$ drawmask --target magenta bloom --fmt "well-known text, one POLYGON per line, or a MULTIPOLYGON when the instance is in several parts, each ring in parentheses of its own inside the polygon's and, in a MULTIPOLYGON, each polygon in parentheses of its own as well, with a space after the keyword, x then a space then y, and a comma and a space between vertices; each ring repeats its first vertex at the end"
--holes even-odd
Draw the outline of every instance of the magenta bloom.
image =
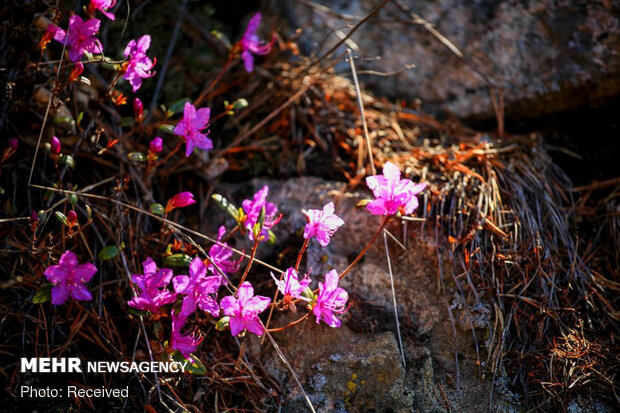
POLYGON ((167 304, 174 302, 177 295, 166 289, 172 278, 173 274, 172 270, 165 268, 159 269, 154 261, 149 256, 143 263, 143 274, 136 274, 132 275, 132 283, 138 286, 140 290, 140 295, 132 298, 127 305, 142 311, 149 311, 154 314, 158 312, 161 307, 167 304))
POLYGON ((135 92, 141 87, 143 79, 151 77, 155 75, 155 72, 150 72, 156 63, 145 54, 150 46, 151 39, 150 35, 146 34, 136 40, 131 40, 127 45, 123 53, 125 57, 129 59, 127 63, 125 74, 123 76, 132 86, 133 93, 135 92))
POLYGON ((329 243, 331 238, 338 228, 344 224, 344 222, 341 218, 334 214, 334 206, 332 201, 324 206, 322 210, 317 210, 313 209, 306 211, 301 210, 306 215, 308 222, 304 229, 304 238, 309 239, 315 236, 321 246, 326 247, 329 243))
POLYGON ((269 192, 269 187, 266 185, 254 195, 252 200, 243 200, 242 207, 246 216, 245 227, 249 230, 249 239, 254 240, 253 229, 254 226, 257 222, 263 206, 265 209, 265 218, 263 228, 261 234, 264 238, 264 240, 267 240, 269 236, 268 230, 277 224, 281 220, 281 215, 277 215, 278 209, 275 204, 265 201, 269 192))
POLYGON ((208 127, 210 115, 210 108, 202 108, 197 110, 190 102, 186 102, 184 108, 184 114, 182 119, 177 125, 174 130, 175 134, 182 137, 186 143, 186 150, 185 154, 188 158, 192 153, 195 147, 208 150, 213 148, 213 142, 208 137, 208 133, 202 133, 201 131, 208 127))
POLYGON ((177 315, 174 311, 171 312, 172 324, 172 329, 170 343, 170 348, 178 351, 187 359, 191 360, 192 362, 191 355, 202 341, 204 337, 196 337, 195 333, 183 334, 181 331, 185 325, 187 317, 181 315, 177 315))
POLYGON ((115 16, 111 13, 107 11, 111 8, 116 4, 116 0, 91 0, 89 7, 91 13, 98 9, 108 18, 113 21, 115 20, 115 16))
POLYGON ((206 267, 200 258, 196 257, 190 264, 190 275, 180 275, 173 278, 174 291, 185 296, 183 300, 180 316, 187 317, 195 311, 197 306, 202 310, 207 312, 216 317, 219 315, 220 308, 217 302, 212 295, 216 293, 221 284, 220 276, 206 276, 207 271, 206 267))
MULTIPOLYGON (((223 245, 215 244, 211 246, 208 254, 210 263, 206 268, 216 276, 220 277, 221 284, 225 284, 226 280, 216 269, 215 266, 228 275, 234 273, 239 269, 241 258, 237 261, 232 259, 234 253, 228 244, 222 242, 223 245)), ((225 227, 221 226, 218 231, 218 238, 217 240, 221 242, 221 240, 226 231, 225 227)))
POLYGON ((366 180, 367 185, 373 192, 376 199, 368 203, 366 207, 369 212, 374 215, 393 215, 400 212, 406 215, 412 213, 419 205, 416 195, 424 190, 427 184, 414 184, 410 179, 400 179, 400 172, 397 166, 389 162, 384 165, 383 171, 383 175, 376 175, 367 177, 366 180))
POLYGON ((257 315, 264 311, 269 305, 272 299, 262 296, 254 296, 254 291, 251 283, 246 281, 239 288, 237 292, 238 298, 231 296, 224 297, 221 301, 221 307, 224 314, 230 317, 231 335, 236 336, 244 330, 247 330, 259 336, 263 335, 264 329, 257 315))
POLYGON ((319 292, 313 312, 317 318, 317 325, 321 320, 331 327, 341 327, 341 321, 332 313, 344 313, 346 310, 345 305, 348 299, 348 293, 342 288, 338 287, 339 277, 336 270, 330 270, 325 276, 325 284, 319 282, 319 292))
POLYGON ((288 268, 285 272, 282 280, 279 280, 272 272, 271 275, 275 282, 279 290, 285 297, 288 296, 296 298, 300 298, 300 297, 303 292, 308 286, 312 280, 306 275, 300 282, 299 280, 297 271, 293 268, 288 268))
POLYGON ((50 142, 50 148, 51 152, 53 155, 57 155, 60 153, 61 149, 61 143, 59 139, 55 136, 53 136, 50 142))
POLYGON ((51 290, 51 303, 54 305, 61 305, 70 297, 77 300, 91 300, 92 296, 85 284, 90 280, 97 271, 97 268, 91 263, 79 264, 77 257, 72 251, 66 251, 61 257, 58 265, 54 265, 47 268, 44 273, 48 281, 54 284, 51 290))
POLYGON ((240 43, 242 48, 242 56, 245 68, 247 72, 252 72, 254 65, 254 55, 265 55, 269 53, 275 41, 275 35, 272 39, 270 43, 266 43, 260 40, 256 33, 262 17, 260 12, 251 17, 243 37, 240 43))
POLYGON ((194 204, 196 201, 193 199, 194 195, 190 192, 183 192, 175 195, 168 201, 166 205, 165 212, 168 213, 176 208, 188 206, 194 204))
POLYGON ((155 139, 151 140, 149 147, 149 151, 153 152, 154 153, 158 153, 162 151, 163 149, 163 141, 161 137, 156 137, 155 139))
POLYGON ((140 122, 143 118, 144 110, 144 108, 143 104, 140 99, 136 97, 133 101, 133 108, 135 119, 140 122))
POLYGON ((72 62, 78 62, 86 52, 95 54, 103 52, 103 47, 95 35, 98 31, 100 26, 100 20, 94 18, 84 21, 79 16, 75 15, 69 18, 68 32, 66 32, 59 27, 55 26, 48 30, 54 33, 54 39, 59 42, 65 44, 68 51, 69 57, 72 62))

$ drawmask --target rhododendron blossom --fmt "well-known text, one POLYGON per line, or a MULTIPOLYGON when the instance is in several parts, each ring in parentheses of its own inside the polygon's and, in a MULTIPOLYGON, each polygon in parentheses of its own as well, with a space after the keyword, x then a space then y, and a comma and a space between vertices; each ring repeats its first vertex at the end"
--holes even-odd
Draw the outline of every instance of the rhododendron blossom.
POLYGON ((116 4, 116 0, 91 0, 89 7, 90 14, 91 13, 98 9, 108 18, 113 21, 115 20, 115 16, 111 13, 107 11, 111 8, 116 4))
POLYGON ((174 209, 191 205, 197 202, 193 199, 194 195, 190 192, 182 192, 177 194, 167 202, 165 212, 168 213, 174 209))
POLYGON ((54 284, 51 290, 51 303, 54 305, 61 305, 70 297, 77 300, 91 300, 92 296, 85 284, 89 281, 98 270, 92 263, 79 264, 77 257, 72 251, 66 251, 61 257, 58 265, 54 265, 47 268, 44 273, 48 281, 54 284))
POLYGON ((179 123, 178 123, 173 132, 184 139, 186 144, 186 149, 185 154, 188 158, 192 153, 195 147, 208 150, 213 148, 213 142, 208 137, 208 133, 202 133, 201 131, 208 127, 210 116, 210 108, 202 108, 197 110, 190 102, 185 102, 183 117, 179 123))
POLYGON ((307 275, 300 281, 298 276, 298 272, 293 268, 288 268, 283 275, 282 280, 277 279, 272 272, 271 275, 275 282, 277 286, 279 291, 286 297, 300 298, 300 297, 303 292, 308 286, 312 280, 307 275))
POLYGON ((173 276, 172 270, 165 268, 159 269, 154 261, 149 256, 143 263, 143 274, 136 274, 132 275, 132 283, 136 285, 140 290, 140 294, 128 301, 128 305, 142 311, 149 311, 156 314, 162 306, 174 302, 176 298, 176 294, 166 289, 170 282, 173 276))
POLYGON ((400 179, 400 172, 397 166, 387 161, 383 169, 383 175, 376 175, 367 177, 366 180, 367 185, 373 192, 376 199, 370 202, 366 206, 367 210, 374 215, 393 215, 399 212, 406 214, 411 214, 419 205, 416 195, 423 191, 427 184, 414 184, 410 179, 400 179))
POLYGON ((155 75, 155 73, 151 71, 155 64, 155 62, 148 57, 146 53, 150 46, 151 39, 150 35, 144 35, 136 40, 131 40, 127 45, 124 51, 124 56, 129 59, 126 64, 125 73, 123 76, 132 86, 133 93, 135 92, 141 87, 143 79, 151 77, 155 75))
POLYGON ((303 235, 305 239, 310 239, 315 236, 321 246, 326 247, 329 243, 331 238, 338 228, 344 224, 344 221, 334 213, 335 208, 332 201, 324 206, 322 210, 311 209, 307 211, 301 211, 306 215, 308 222, 305 226, 303 235))
POLYGON ((244 212, 246 216, 245 225, 249 232, 249 239, 254 240, 253 228, 258 221, 262 208, 265 207, 265 217, 261 234, 263 236, 263 240, 267 240, 269 236, 268 230, 277 224, 281 220, 281 215, 278 215, 278 209, 275 204, 266 201, 269 191, 269 187, 266 185, 254 195, 252 200, 247 199, 243 201, 242 206, 244 212))
POLYGON ((250 20, 243 37, 240 42, 242 50, 242 57, 246 71, 251 72, 253 71, 254 63, 254 55, 265 55, 269 53, 275 41, 275 35, 272 39, 270 43, 265 43, 258 38, 257 32, 261 19, 261 13, 256 13, 250 20))
POLYGON ((345 305, 348 299, 348 293, 342 288, 338 287, 339 277, 336 270, 330 270, 325 276, 325 284, 319 282, 319 293, 316 300, 316 303, 312 311, 315 313, 317 325, 321 320, 331 327, 341 327, 341 320, 336 317, 333 313, 344 313, 346 310, 345 305))
POLYGON ((232 335, 236 336, 244 330, 249 331, 259 336, 263 335, 264 329, 257 315, 264 311, 269 305, 272 299, 262 296, 254 296, 254 291, 252 285, 246 281, 239 288, 237 292, 237 297, 233 296, 224 297, 221 301, 221 307, 224 314, 230 317, 229 323, 232 335))
POLYGON ((218 269, 225 273, 227 275, 234 273, 239 269, 241 259, 237 261, 231 259, 234 253, 228 244, 220 242, 226 231, 225 227, 221 226, 218 231, 218 236, 217 240, 221 244, 215 244, 211 246, 208 255, 210 261, 207 267, 215 276, 219 276, 223 285, 226 281, 218 269))
POLYGON ((57 26, 53 26, 47 30, 53 32, 55 41, 65 44, 68 51, 69 57, 72 62, 78 62, 86 52, 95 54, 103 52, 103 47, 95 35, 98 31, 100 26, 100 20, 94 18, 84 21, 79 16, 75 15, 69 18, 69 24, 67 32, 57 26))
POLYGON ((172 324, 172 328, 170 342, 170 349, 179 351, 187 360, 192 361, 191 355, 202 341, 204 337, 196 337, 195 333, 183 334, 181 331, 186 323, 187 317, 181 315, 177 315, 173 310, 171 314, 172 324))
POLYGON ((195 311, 197 306, 202 310, 207 312, 214 316, 218 316, 220 311, 219 305, 212 295, 216 293, 221 284, 221 280, 219 276, 206 276, 207 268, 200 258, 196 257, 190 264, 190 275, 181 275, 174 277, 173 282, 175 292, 184 295, 181 312, 179 314, 182 316, 187 317, 195 311))

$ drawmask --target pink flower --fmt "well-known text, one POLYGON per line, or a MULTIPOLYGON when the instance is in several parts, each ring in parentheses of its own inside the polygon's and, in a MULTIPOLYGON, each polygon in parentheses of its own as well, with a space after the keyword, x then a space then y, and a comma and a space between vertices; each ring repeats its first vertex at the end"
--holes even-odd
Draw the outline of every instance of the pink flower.
POLYGON ((172 329, 170 343, 170 349, 179 351, 186 359, 192 360, 191 355, 202 341, 204 337, 196 337, 195 332, 184 334, 181 331, 185 325, 187 317, 181 315, 177 315, 174 311, 171 312, 172 324, 172 329))
POLYGON ((97 271, 97 269, 92 263, 79 264, 77 257, 72 251, 66 251, 61 257, 58 265, 54 265, 47 268, 44 273, 48 281, 54 284, 51 290, 51 303, 54 305, 61 305, 70 297, 77 300, 91 300, 92 296, 85 284, 90 280, 97 271))
POLYGON ((184 108, 184 114, 182 119, 177 125, 174 130, 175 134, 182 137, 186 143, 186 150, 185 154, 188 158, 192 153, 195 147, 196 147, 206 150, 213 149, 213 142, 207 137, 208 133, 200 133, 208 126, 210 115, 210 108, 202 108, 197 110, 190 102, 186 102, 184 108))
POLYGON ((325 284, 319 282, 319 292, 313 312, 317 318, 317 325, 321 320, 331 327, 341 327, 341 321, 332 313, 342 313, 346 312, 345 305, 348 299, 348 293, 342 288, 338 287, 339 277, 336 270, 330 270, 325 276, 325 284))
POLYGON ((275 36, 273 36, 271 42, 267 44, 259 39, 256 33, 261 20, 261 13, 256 13, 250 20, 243 37, 240 42, 242 50, 242 56, 245 68, 247 72, 252 72, 254 65, 254 55, 265 55, 269 53, 275 41, 275 36))
POLYGON ((149 256, 143 263, 143 274, 132 274, 132 283, 138 286, 140 290, 139 296, 133 297, 128 303, 128 305, 142 311, 149 311, 155 315, 162 306, 174 302, 177 295, 166 289, 172 278, 173 274, 172 270, 165 268, 159 269, 154 261, 149 256))
POLYGON ((271 299, 263 296, 254 296, 254 291, 252 285, 248 282, 244 282, 239 288, 237 292, 238 299, 234 296, 227 296, 222 299, 220 304, 224 314, 230 317, 231 335, 236 336, 244 330, 247 330, 259 336, 263 335, 264 329, 257 315, 264 311, 269 305, 271 299))
POLYGON ((163 147, 163 141, 161 137, 156 137, 155 139, 151 140, 149 147, 149 151, 154 153, 158 153, 162 151, 163 147))
POLYGON ((111 8, 116 4, 116 0, 91 0, 89 7, 90 12, 93 13, 97 9, 101 11, 108 18, 113 21, 115 20, 115 16, 111 13, 107 11, 111 8))
POLYGON ((123 76, 132 86, 133 93, 135 92, 142 86, 142 79, 151 77, 155 75, 155 73, 151 71, 155 64, 156 63, 145 54, 150 46, 151 38, 149 35, 144 35, 137 40, 131 40, 127 45, 124 51, 124 56, 129 59, 127 63, 125 74, 123 76))
POLYGON ((193 194, 189 192, 183 192, 177 194, 167 202, 165 210, 166 214, 176 208, 188 206, 193 204, 196 202, 193 198, 193 194))
POLYGON ((366 178, 367 185, 373 192, 376 199, 367 204, 366 208, 372 215, 393 215, 399 212, 407 215, 412 213, 418 206, 418 201, 416 195, 424 190, 427 184, 414 184, 410 179, 400 179, 400 172, 397 166, 389 162, 384 165, 383 171, 383 175, 370 176, 366 178))
POLYGON ((264 238, 264 240, 267 240, 269 236, 268 230, 277 224, 281 220, 281 215, 277 216, 278 208, 272 203, 265 201, 269 192, 269 187, 266 185, 254 195, 252 200, 243 200, 242 207, 246 216, 245 227, 249 230, 249 239, 254 240, 253 229, 254 226, 257 222, 263 207, 265 208, 265 217, 263 227, 261 234, 264 238))
POLYGON ((57 155, 60 153, 61 149, 61 143, 59 139, 55 136, 53 136, 50 142, 50 150, 53 155, 57 155))
POLYGON ((72 62, 79 62, 85 52, 92 53, 101 53, 103 48, 98 39, 93 36, 98 32, 100 25, 100 20, 94 18, 84 21, 79 16, 75 15, 69 18, 68 32, 54 26, 47 30, 54 33, 54 39, 59 42, 65 44, 68 50, 69 57, 72 62))
POLYGON ((275 275, 272 272, 271 275, 275 282, 279 290, 285 297, 289 296, 290 297, 299 298, 303 292, 308 286, 312 280, 307 275, 299 282, 297 271, 293 268, 288 268, 285 272, 282 280, 277 279, 275 275))
POLYGON ((18 139, 14 138, 11 138, 8 145, 9 149, 13 151, 16 151, 19 145, 19 143, 18 139))
POLYGON ((175 292, 184 295, 180 316, 187 317, 195 311, 197 306, 202 310, 207 312, 216 317, 219 315, 220 308, 216 300, 210 295, 216 293, 221 284, 220 276, 206 276, 207 269, 201 259, 197 257, 190 263, 190 275, 181 275, 174 277, 173 282, 175 292))
MULTIPOLYGON (((223 245, 215 244, 211 246, 208 254, 210 263, 207 267, 207 269, 220 278, 221 283, 223 284, 227 281, 222 276, 216 269, 215 266, 228 275, 234 273, 239 269, 241 258, 237 261, 232 259, 234 252, 232 251, 227 243, 222 242, 223 245)), ((220 226, 218 233, 218 238, 217 240, 221 242, 221 240, 226 231, 225 226, 220 226)))
POLYGON ((332 202, 330 202, 323 207, 322 211, 313 209, 307 211, 301 210, 306 215, 308 222, 304 229, 304 238, 309 239, 315 236, 321 246, 326 247, 329 243, 331 238, 338 228, 344 224, 344 222, 341 218, 334 214, 334 206, 332 202))

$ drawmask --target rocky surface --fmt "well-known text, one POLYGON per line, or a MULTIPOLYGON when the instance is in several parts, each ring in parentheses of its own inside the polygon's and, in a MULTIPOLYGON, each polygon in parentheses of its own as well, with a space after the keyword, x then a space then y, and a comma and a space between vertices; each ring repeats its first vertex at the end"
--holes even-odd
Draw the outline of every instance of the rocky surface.
MULTIPOLYGON (((459 304, 452 295, 440 292, 437 279, 437 260, 432 243, 421 237, 420 223, 409 226, 406 252, 393 241, 389 242, 406 364, 403 368, 397 337, 389 275, 382 237, 350 274, 340 284, 350 292, 350 310, 343 317, 343 326, 337 330, 310 320, 294 328, 274 334, 274 338, 297 374, 317 411, 403 411, 436 412, 451 411, 480 411, 480 405, 488 406, 490 381, 479 377, 476 354, 469 323, 463 322, 459 304), (448 305, 452 309, 455 322, 453 327, 447 312, 448 305)), ((346 224, 336 233, 327 249, 312 241, 302 267, 307 271, 312 270, 313 286, 331 268, 343 270, 370 238, 380 221, 363 210, 354 210, 355 203, 369 195, 365 192, 342 194, 343 184, 305 177, 279 181, 254 180, 250 183, 228 186, 231 199, 239 201, 268 183, 272 191, 269 199, 281 207, 285 217, 277 227, 278 245, 271 251, 264 249, 265 256, 290 246, 295 250, 288 254, 293 259, 300 244, 300 229, 306 223, 300 208, 318 208, 332 200, 336 205, 336 213, 343 217, 346 224)), ((250 349, 254 359, 261 360, 267 370, 281 385, 285 397, 282 403, 283 411, 305 411, 305 401, 291 374, 267 341, 261 346, 258 339, 253 339, 250 349)), ((496 393, 493 404, 495 411, 512 411, 511 394, 507 389, 504 396, 496 393)), ((277 314, 271 326, 285 325, 300 314, 277 314)), ((404 230, 396 225, 389 230, 402 241, 404 230)), ((475 315, 483 327, 489 321, 483 310, 475 315)), ((257 273, 254 278, 268 280, 268 274, 257 273)), ((486 330, 476 329, 480 341, 486 330)), ((288 265, 285 259, 279 265, 283 268, 288 265)))
MULTIPOLYGON (((602 105, 620 94, 620 3, 612 0, 574 0, 570 1, 532 0, 514 0, 499 2, 487 0, 464 1, 460 0, 399 0, 449 39, 473 64, 467 64, 450 51, 419 24, 412 23, 411 17, 391 2, 352 36, 352 40, 360 49, 355 53, 369 59, 358 61, 358 70, 371 69, 387 72, 398 70, 409 64, 415 64, 416 68, 387 77, 363 76, 364 82, 380 95, 411 100, 420 99, 425 110, 450 112, 461 118, 478 119, 493 118, 493 113, 488 84, 475 68, 504 90, 507 118, 523 119, 602 105)), ((346 29, 334 34, 334 30, 356 23, 378 4, 378 0, 318 0, 314 2, 280 0, 281 12, 294 28, 305 27, 300 44, 306 53, 317 52, 325 39, 324 51, 334 44, 346 29), (315 5, 328 6, 330 11, 315 5)), ((348 64, 342 63, 339 70, 348 73, 348 64)))

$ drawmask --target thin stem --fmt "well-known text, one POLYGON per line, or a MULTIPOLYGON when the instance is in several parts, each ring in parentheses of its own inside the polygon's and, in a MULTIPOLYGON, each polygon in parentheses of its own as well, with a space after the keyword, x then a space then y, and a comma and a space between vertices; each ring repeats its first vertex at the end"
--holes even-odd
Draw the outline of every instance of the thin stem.
POLYGON ((288 328, 292 327, 304 321, 309 318, 310 314, 310 312, 309 312, 299 319, 292 322, 285 326, 271 329, 266 329, 266 331, 270 332, 270 333, 283 331, 288 328))
POLYGON ((174 155, 181 147, 183 143, 182 139, 181 141, 180 139, 179 142, 175 148, 161 161, 158 163, 158 167, 162 165, 174 155))
POLYGON ((208 94, 213 88, 221 79, 228 70, 230 65, 233 60, 233 54, 229 54, 227 61, 218 75, 201 93, 197 99, 195 100, 194 105, 197 106, 206 98, 208 94))
POLYGON ((249 260, 243 275, 239 283, 238 289, 241 285, 242 285, 247 277, 248 274, 253 263, 255 256, 259 243, 260 242, 256 239, 254 242, 249 260))
POLYGON ((390 221, 391 217, 387 216, 384 217, 380 226, 369 242, 353 261, 340 275, 339 278, 342 279, 363 257, 374 243, 379 235, 387 224, 390 221))
POLYGON ((302 247, 299 252, 295 266, 295 271, 297 272, 299 271, 299 267, 303 256, 308 246, 310 238, 307 239, 305 239, 304 243, 302 246, 302 247))

